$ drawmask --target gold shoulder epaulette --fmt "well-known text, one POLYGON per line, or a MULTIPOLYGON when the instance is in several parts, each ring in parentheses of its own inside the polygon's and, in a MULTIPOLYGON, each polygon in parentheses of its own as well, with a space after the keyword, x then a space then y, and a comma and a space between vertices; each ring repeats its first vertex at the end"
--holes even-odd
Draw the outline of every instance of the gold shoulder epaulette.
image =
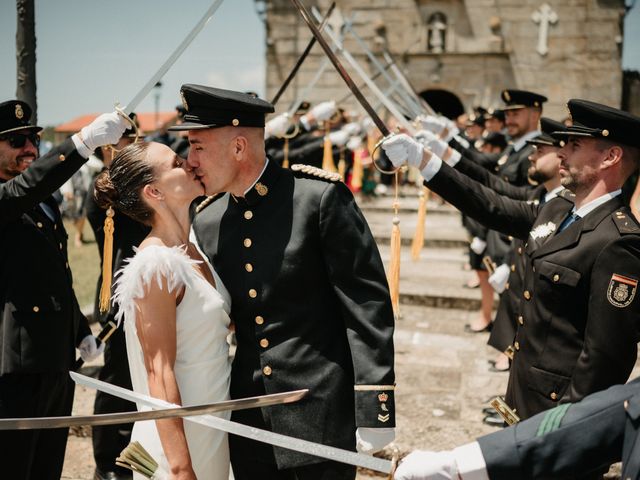
POLYGON ((321 169, 313 166, 301 164, 295 164, 290 167, 292 171, 306 174, 310 176, 319 178, 333 182, 337 182, 343 180, 340 174, 321 169))
POLYGON ((199 213, 210 204, 220 196, 220 194, 216 194, 216 195, 207 196, 201 203, 197 205, 196 210, 195 209, 196 214, 199 213))
POLYGON ((640 227, 638 224, 636 219, 631 215, 620 210, 616 210, 612 215, 615 224, 621 234, 625 234, 640 233, 640 227))

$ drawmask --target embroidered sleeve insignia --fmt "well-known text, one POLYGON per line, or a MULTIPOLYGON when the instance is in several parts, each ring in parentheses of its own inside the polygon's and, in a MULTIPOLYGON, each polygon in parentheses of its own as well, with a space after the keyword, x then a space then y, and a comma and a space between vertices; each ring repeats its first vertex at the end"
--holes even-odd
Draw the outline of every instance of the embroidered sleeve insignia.
POLYGON ((617 274, 613 274, 610 281, 607 293, 607 300, 613 305, 619 308, 623 308, 629 306, 634 299, 637 287, 638 280, 617 274))

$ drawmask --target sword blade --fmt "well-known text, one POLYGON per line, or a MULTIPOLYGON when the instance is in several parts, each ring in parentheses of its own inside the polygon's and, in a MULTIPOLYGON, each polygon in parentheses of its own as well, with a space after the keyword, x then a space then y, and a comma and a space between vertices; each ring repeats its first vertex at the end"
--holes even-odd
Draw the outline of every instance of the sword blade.
MULTIPOLYGON (((388 474, 392 472, 392 462, 371 456, 320 444, 272 432, 259 429, 227 420, 211 415, 186 417, 185 420, 207 426, 215 429, 272 445, 343 463, 362 467, 388 474)), ((179 406, 152 397, 103 382, 96 383, 97 380, 70 372, 73 379, 79 384, 92 387, 130 401, 154 408, 175 408, 179 406)))
MULTIPOLYGON (((276 94, 270 102, 275 106, 286 89, 297 73, 302 64, 312 49, 316 42, 316 38, 312 37, 307 46, 299 58, 286 79, 276 94)), ((336 5, 335 0, 330 6, 319 28, 320 31, 325 27, 336 5)))
POLYGON ((209 21, 213 16, 223 0, 215 0, 199 21, 179 45, 167 60, 162 64, 158 70, 149 80, 144 86, 122 110, 128 115, 134 111, 140 103, 177 60, 193 40, 209 21))
MULTIPOLYGON (((267 395, 194 406, 162 408, 156 410, 135 412, 126 412, 81 416, 70 416, 0 419, 0 430, 17 430, 48 429, 86 425, 97 426, 120 424, 148 420, 155 420, 169 418, 178 418, 227 411, 248 409, 295 402, 305 397, 309 390, 299 390, 267 395)), ((110 384, 74 373, 78 378, 82 377, 82 383, 93 388, 110 384)))
MULTIPOLYGON (((310 16, 309 13, 299 0, 291 0, 302 16, 304 20, 332 63, 339 74, 343 79, 360 104, 365 110, 380 131, 386 138, 391 132, 355 84, 341 63, 319 31, 310 16)), ((326 33, 330 31, 328 24, 325 29, 326 33)))

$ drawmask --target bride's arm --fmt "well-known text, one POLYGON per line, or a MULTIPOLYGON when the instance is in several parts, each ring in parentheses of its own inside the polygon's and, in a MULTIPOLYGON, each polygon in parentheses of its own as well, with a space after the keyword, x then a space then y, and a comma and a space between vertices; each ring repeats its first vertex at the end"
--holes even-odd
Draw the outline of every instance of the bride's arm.
MULTIPOLYGON (((169 292, 165 279, 162 289, 154 280, 147 286, 143 298, 136 300, 137 311, 136 316, 136 324, 137 332, 144 354, 145 367, 147 371, 150 396, 176 404, 181 405, 181 398, 174 371, 176 355, 176 312, 177 298, 180 292, 169 292)), ((192 467, 182 419, 156 420, 157 428, 164 452, 168 460, 173 480, 190 480, 196 478, 192 467)))

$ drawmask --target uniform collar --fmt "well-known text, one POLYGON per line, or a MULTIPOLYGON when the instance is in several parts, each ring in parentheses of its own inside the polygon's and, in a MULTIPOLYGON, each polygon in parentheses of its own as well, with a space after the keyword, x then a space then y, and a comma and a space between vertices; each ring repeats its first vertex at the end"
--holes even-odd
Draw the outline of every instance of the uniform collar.
POLYGON ((575 211, 575 206, 573 212, 582 218, 601 205, 616 197, 622 193, 621 189, 615 190, 617 191, 610 192, 595 199, 584 205, 579 209, 575 211))
POLYGON ((250 206, 252 206, 258 203, 262 200, 268 197, 270 192, 277 182, 283 168, 267 158, 265 164, 263 171, 256 181, 246 192, 243 198, 232 196, 238 203, 245 203, 250 206))
POLYGON ((540 135, 542 133, 538 130, 534 130, 525 134, 516 140, 512 142, 514 152, 519 152, 526 144, 527 140, 530 140, 540 135))

